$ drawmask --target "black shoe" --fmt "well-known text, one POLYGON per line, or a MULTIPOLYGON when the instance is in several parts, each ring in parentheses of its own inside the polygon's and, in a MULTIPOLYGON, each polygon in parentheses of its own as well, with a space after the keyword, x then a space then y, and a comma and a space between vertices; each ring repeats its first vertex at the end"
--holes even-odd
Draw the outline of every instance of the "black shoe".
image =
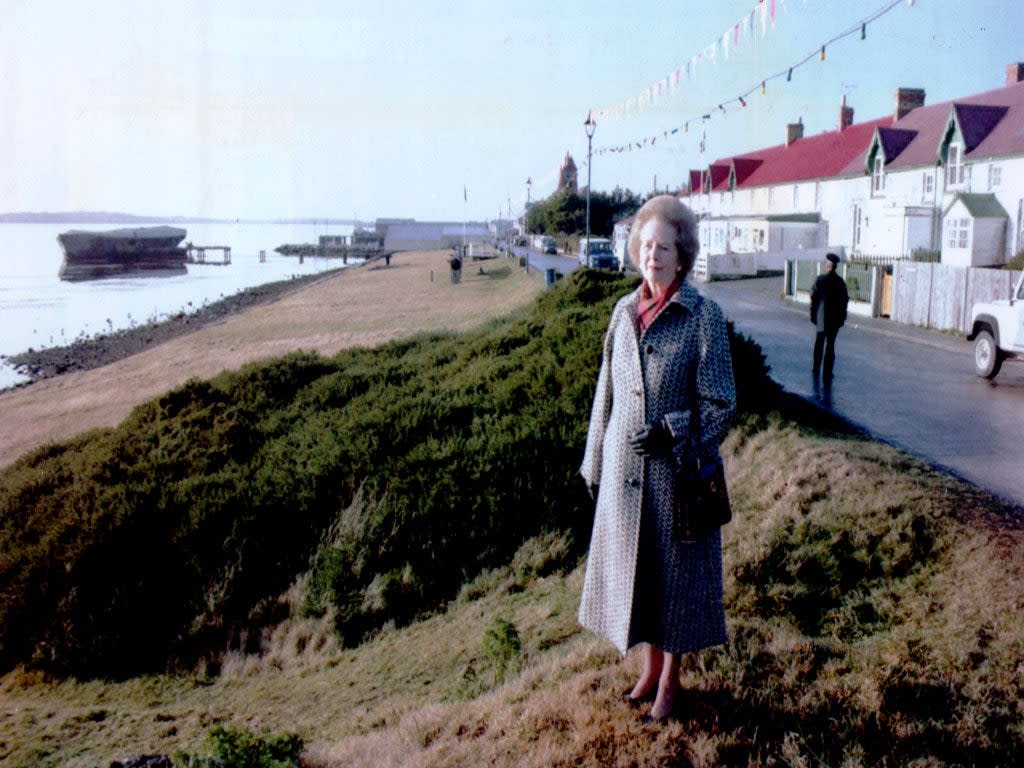
POLYGON ((656 687, 640 697, 635 697, 631 696, 633 688, 627 690, 620 695, 620 699, 625 702, 634 705, 638 705, 642 703, 653 701, 656 695, 656 687))

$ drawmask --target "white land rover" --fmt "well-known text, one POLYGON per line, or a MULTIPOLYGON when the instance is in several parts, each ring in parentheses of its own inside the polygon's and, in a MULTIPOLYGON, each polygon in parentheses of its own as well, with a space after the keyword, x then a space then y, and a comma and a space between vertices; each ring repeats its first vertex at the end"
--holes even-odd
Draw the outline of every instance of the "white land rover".
POLYGON ((991 380, 999 373, 1003 360, 1024 354, 1024 272, 1022 272, 1009 299, 975 303, 972 307, 970 331, 966 339, 974 341, 974 360, 977 375, 991 380))

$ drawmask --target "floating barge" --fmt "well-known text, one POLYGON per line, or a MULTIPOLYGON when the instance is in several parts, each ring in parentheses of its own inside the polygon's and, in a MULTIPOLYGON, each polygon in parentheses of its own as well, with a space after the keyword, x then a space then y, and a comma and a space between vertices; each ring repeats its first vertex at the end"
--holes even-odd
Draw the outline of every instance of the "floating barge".
POLYGON ((186 230, 168 226, 128 228, 103 231, 71 230, 58 235, 57 239, 64 252, 64 259, 59 271, 59 278, 69 281, 85 280, 145 272, 153 272, 182 274, 186 272, 187 251, 179 246, 186 236, 186 230))

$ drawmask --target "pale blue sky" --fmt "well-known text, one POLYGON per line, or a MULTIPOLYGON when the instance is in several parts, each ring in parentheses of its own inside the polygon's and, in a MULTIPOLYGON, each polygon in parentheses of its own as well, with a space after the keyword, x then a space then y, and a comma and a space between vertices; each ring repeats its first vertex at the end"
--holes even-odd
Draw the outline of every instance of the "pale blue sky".
MULTIPOLYGON (((553 191, 558 165, 569 150, 586 178, 584 122, 588 109, 608 108, 634 98, 718 39, 759 4, 750 0, 453 2, 294 0, 288 3, 247 0, 97 0, 92 2, 3 0, 0 39, 0 211, 116 210, 140 214, 254 218, 410 216, 422 219, 479 219, 522 212, 526 177, 532 177, 534 200, 553 191)), ((655 147, 632 152, 595 154, 592 167, 594 189, 676 187, 695 169, 717 157, 780 143, 787 123, 802 117, 808 135, 834 128, 843 94, 860 121, 890 113, 897 86, 924 87, 929 104, 1002 86, 1007 63, 1024 60, 1024 2, 1006 0, 905 0, 860 33, 829 46, 825 62, 814 59, 746 99, 747 107, 716 108, 818 49, 820 45, 887 4, 886 0, 776 0, 776 22, 715 62, 641 113, 600 121, 594 139, 595 151, 657 136, 655 147), (666 139, 664 133, 708 112, 706 153, 699 153, 700 122, 666 139)))

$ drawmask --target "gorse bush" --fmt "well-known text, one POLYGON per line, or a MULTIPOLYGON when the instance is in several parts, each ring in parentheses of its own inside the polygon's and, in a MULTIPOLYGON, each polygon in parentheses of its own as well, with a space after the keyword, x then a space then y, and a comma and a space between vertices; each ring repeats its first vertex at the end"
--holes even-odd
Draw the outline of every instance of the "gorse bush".
MULTIPOLYGON (((244 640, 275 619, 275 600, 301 572, 311 571, 304 611, 315 616, 332 610, 341 637, 350 645, 386 622, 401 624, 439 606, 482 571, 506 564, 524 541, 546 531, 567 531, 577 554, 588 538, 592 510, 577 475, 604 332, 613 302, 636 284, 632 278, 584 270, 543 294, 528 310, 464 335, 421 335, 376 348, 345 351, 330 360, 304 352, 186 385, 136 408, 122 425, 31 453, 0 475, 0 670, 22 663, 64 674, 118 676, 217 659, 229 648, 247 651, 244 640)), ((732 337, 741 402, 752 408, 770 391, 761 350, 744 338, 732 337)))
POLYGON ((498 617, 491 628, 485 634, 481 646, 485 655, 492 663, 495 673, 495 682, 498 686, 504 683, 508 672, 513 671, 520 662, 522 654, 522 645, 520 635, 514 624, 502 618, 498 617))
POLYGON ((214 726, 207 737, 210 753, 207 757, 180 753, 175 756, 173 762, 176 768, 301 768, 300 757, 305 744, 297 734, 287 733, 276 736, 256 734, 247 730, 214 726))

